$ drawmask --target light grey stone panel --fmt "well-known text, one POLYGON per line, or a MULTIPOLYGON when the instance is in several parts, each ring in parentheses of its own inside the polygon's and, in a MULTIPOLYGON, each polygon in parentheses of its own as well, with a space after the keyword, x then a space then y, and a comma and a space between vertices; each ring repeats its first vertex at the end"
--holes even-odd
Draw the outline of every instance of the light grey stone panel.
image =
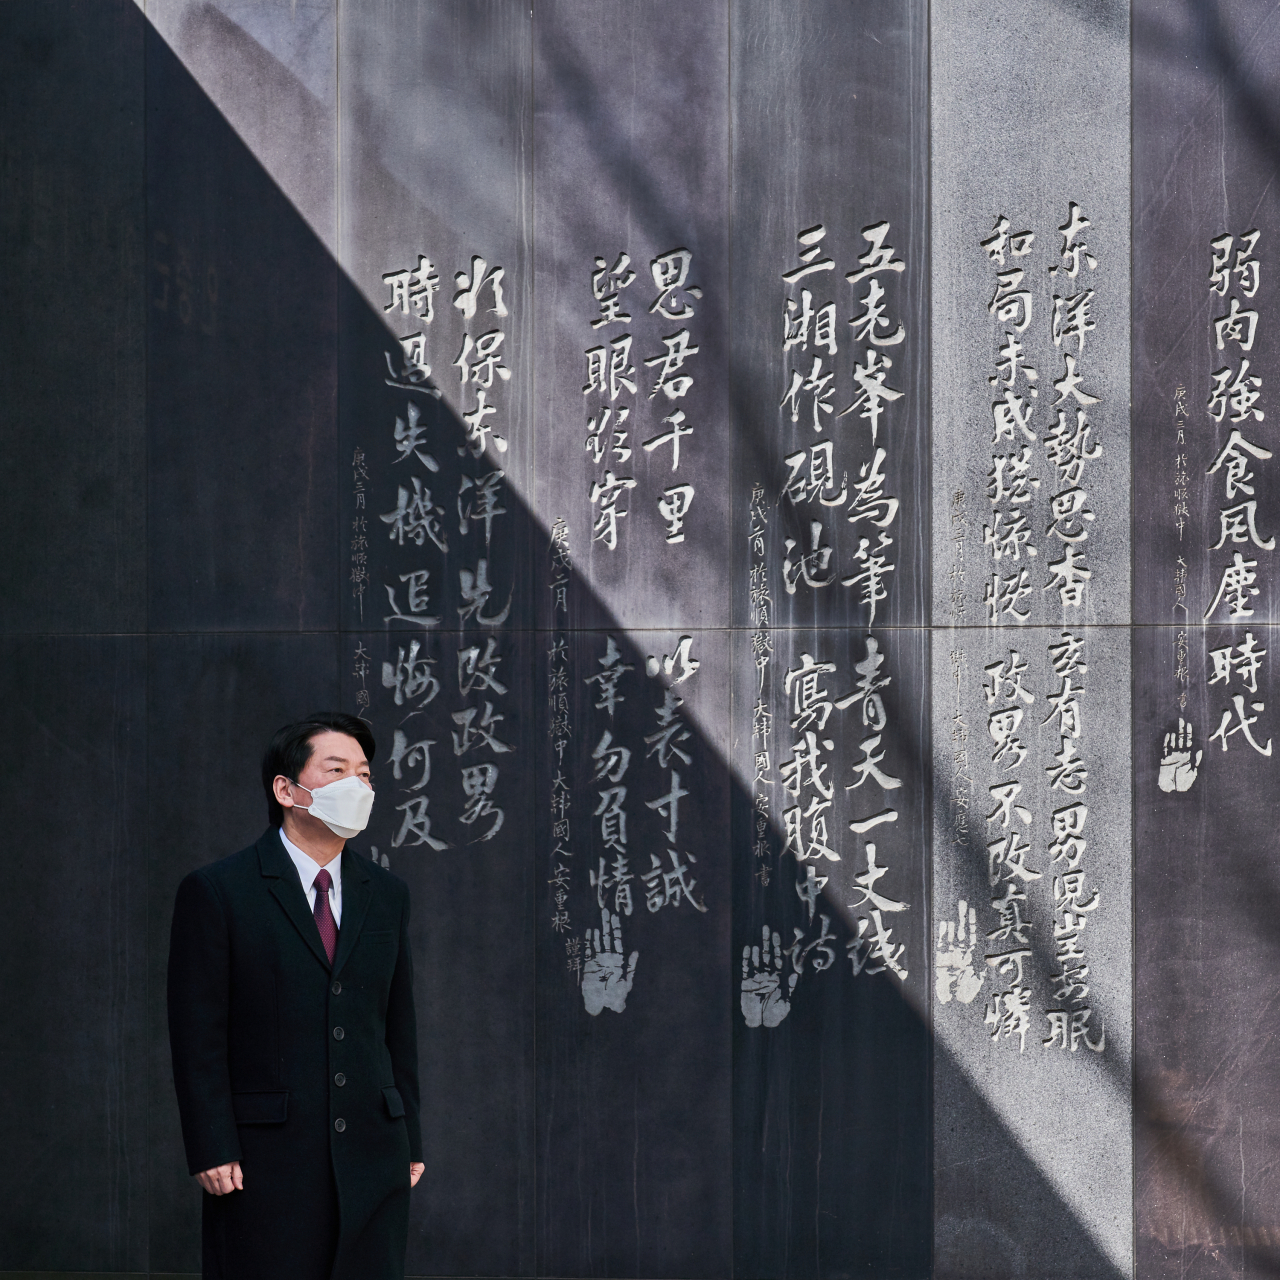
POLYGON ((1129 645, 1130 590, 1129 355, 1129 31, 1127 3, 1068 0, 1000 12, 965 0, 934 5, 931 32, 932 190, 933 622, 933 713, 935 752, 935 1274, 1130 1275, 1132 1267, 1129 645), (1040 1176, 1033 1196, 1023 1169, 1027 1158, 1040 1176))
POLYGON ((933 653, 935 756, 934 890, 935 1180, 937 1275, 1111 1276, 1131 1274, 1131 1039, 1132 1016, 1129 675, 1129 636, 1127 628, 936 629, 933 653), (1024 1195, 1028 1160, 1039 1175, 1034 1196, 1024 1195))
POLYGON ((1129 66, 1127 5, 1106 0, 1062 0, 1003 12, 968 0, 946 0, 933 8, 932 43, 933 477, 934 624, 1123 623, 1130 616, 1128 417, 1129 391, 1129 66))

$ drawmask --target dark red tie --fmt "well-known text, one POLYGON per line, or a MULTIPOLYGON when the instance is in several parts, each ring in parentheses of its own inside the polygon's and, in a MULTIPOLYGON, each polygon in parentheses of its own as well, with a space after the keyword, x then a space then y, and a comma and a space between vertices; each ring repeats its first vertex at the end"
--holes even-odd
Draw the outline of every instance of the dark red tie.
POLYGON ((317 874, 314 881, 316 896, 313 910, 316 923, 331 966, 335 955, 338 937, 338 927, 330 908, 329 891, 332 885, 332 879, 327 869, 321 869, 317 874))

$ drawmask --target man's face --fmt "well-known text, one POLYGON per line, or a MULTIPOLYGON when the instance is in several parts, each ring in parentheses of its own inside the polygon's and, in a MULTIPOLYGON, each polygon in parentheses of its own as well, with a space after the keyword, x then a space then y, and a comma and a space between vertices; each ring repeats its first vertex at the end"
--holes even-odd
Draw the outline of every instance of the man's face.
POLYGON ((304 827, 314 824, 318 834, 328 831, 319 820, 301 810, 309 808, 312 802, 312 792, 328 784, 350 776, 358 777, 367 786, 372 787, 369 763, 360 745, 354 738, 336 731, 323 731, 310 739, 311 756, 299 775, 300 787, 281 775, 275 779, 275 794, 285 810, 298 806, 290 816, 304 827))

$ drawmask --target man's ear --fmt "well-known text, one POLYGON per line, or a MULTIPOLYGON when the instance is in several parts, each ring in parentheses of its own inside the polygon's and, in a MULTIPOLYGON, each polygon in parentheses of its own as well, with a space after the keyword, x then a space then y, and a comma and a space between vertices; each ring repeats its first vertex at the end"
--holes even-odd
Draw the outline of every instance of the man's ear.
POLYGON ((273 781, 273 791, 275 798, 282 808, 288 809, 294 807, 295 803, 292 794, 292 782, 283 775, 277 775, 273 781))

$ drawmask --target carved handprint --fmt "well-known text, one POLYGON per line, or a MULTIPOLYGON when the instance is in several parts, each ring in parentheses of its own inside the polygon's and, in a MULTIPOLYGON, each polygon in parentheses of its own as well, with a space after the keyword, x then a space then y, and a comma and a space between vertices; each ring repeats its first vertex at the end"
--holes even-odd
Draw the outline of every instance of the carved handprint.
POLYGON ((1177 729, 1166 733, 1163 742, 1163 750, 1157 782, 1159 789, 1165 792, 1187 792, 1196 780, 1203 754, 1202 750, 1197 750, 1192 764, 1193 728, 1191 722, 1185 722, 1180 716, 1177 729))
POLYGON ((777 932, 771 934, 767 925, 762 927, 762 945, 743 947, 740 1005, 747 1027, 775 1027, 788 1015, 790 1007, 790 999, 798 979, 798 973, 791 972, 784 999, 781 982, 784 953, 777 932))
POLYGON ((948 1003, 953 997, 965 1005, 973 1001, 985 980, 986 972, 976 973, 972 963, 974 950, 977 940, 976 911, 961 899, 957 906, 958 921, 940 921, 937 949, 935 954, 936 994, 940 1003, 948 1003))
POLYGON ((581 986, 586 1012, 595 1017, 605 1006, 619 1013, 625 1010, 626 999, 632 987, 639 953, 633 950, 628 960, 625 975, 623 971, 623 949, 619 917, 606 909, 602 910, 602 929, 587 932, 585 938, 585 961, 582 972, 581 986))

